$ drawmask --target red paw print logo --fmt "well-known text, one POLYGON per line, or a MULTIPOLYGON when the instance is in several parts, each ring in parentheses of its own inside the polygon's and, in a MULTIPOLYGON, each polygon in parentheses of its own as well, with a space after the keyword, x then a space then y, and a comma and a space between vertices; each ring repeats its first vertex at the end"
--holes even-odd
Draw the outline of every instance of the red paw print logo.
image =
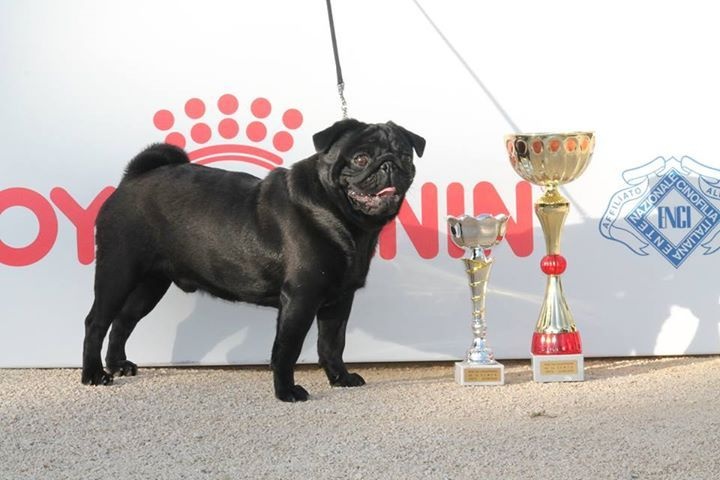
POLYGON ((269 100, 258 97, 249 104, 249 115, 240 114, 240 102, 233 94, 224 94, 216 102, 217 111, 209 109, 205 102, 198 98, 190 98, 184 105, 184 114, 178 117, 169 110, 163 109, 156 112, 153 117, 154 126, 164 132, 168 132, 165 137, 165 142, 187 149, 191 162, 204 165, 222 161, 239 161, 251 163, 271 170, 282 164, 283 160, 278 153, 285 153, 293 147, 294 141, 291 131, 298 129, 303 124, 303 117, 300 111, 293 108, 285 110, 280 117, 282 127, 278 128, 273 127, 278 121, 272 121, 273 108, 269 100), (249 117, 242 121, 242 116, 249 117))

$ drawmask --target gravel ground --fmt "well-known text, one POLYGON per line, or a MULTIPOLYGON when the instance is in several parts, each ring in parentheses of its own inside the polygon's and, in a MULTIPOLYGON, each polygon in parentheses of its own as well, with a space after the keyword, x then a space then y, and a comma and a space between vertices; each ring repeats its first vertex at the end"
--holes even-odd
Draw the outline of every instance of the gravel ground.
POLYGON ((329 388, 320 369, 303 366, 295 377, 312 395, 306 403, 286 404, 273 399, 270 371, 266 368, 141 368, 138 377, 121 378, 111 387, 82 387, 77 369, 0 370, 0 479, 366 479, 720 479, 720 356, 628 359, 586 359, 586 382, 535 384, 527 361, 506 361, 506 386, 462 387, 454 384, 452 364, 360 365, 355 368, 369 383, 361 389, 329 388))

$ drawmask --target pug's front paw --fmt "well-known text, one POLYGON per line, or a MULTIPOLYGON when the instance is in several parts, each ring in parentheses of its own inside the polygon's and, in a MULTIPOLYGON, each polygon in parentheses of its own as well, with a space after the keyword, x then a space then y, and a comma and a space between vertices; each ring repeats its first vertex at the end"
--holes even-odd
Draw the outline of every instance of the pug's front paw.
POLYGON ((289 388, 284 388, 276 389, 275 396, 280 400, 286 402, 299 402, 306 401, 309 396, 308 392, 300 385, 294 385, 289 388))
POLYGON ((101 367, 86 367, 82 369, 81 382, 86 385, 111 385, 113 382, 113 376, 111 373, 107 372, 101 367))
POLYGON ((331 385, 341 387, 355 387, 364 385, 366 383, 362 376, 356 373, 348 373, 331 380, 331 385))
POLYGON ((108 362, 107 367, 112 375, 123 376, 135 376, 137 373, 137 365, 130 361, 126 360, 125 361, 115 362, 114 363, 108 362))

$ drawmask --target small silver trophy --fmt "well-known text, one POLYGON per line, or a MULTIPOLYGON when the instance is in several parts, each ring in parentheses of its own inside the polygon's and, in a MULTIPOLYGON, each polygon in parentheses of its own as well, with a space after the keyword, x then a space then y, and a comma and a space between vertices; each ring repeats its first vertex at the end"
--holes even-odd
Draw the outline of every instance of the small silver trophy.
POLYGON ((490 257, 490 249, 501 242, 505 234, 508 217, 502 214, 494 216, 487 214, 482 214, 475 217, 465 215, 459 218, 448 216, 448 224, 453 242, 458 246, 468 250, 469 258, 463 258, 468 276, 473 308, 472 317, 473 344, 467 352, 465 361, 455 363, 455 381, 462 385, 504 385, 504 366, 495 360, 494 354, 487 341, 487 324, 485 318, 485 300, 487 284, 493 261, 490 257))

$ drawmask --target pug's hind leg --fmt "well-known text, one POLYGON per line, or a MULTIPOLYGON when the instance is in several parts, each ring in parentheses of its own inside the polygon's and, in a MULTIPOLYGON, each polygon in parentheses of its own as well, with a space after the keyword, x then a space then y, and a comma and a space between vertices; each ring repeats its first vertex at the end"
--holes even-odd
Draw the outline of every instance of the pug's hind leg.
POLYGON ((106 365, 111 374, 122 376, 134 376, 137 372, 137 365, 127 359, 125 349, 128 338, 139 321, 153 309, 165 294, 170 285, 171 281, 165 277, 155 276, 148 276, 139 283, 128 297, 118 315, 113 321, 110 333, 106 361, 106 365))
POLYGON ((83 358, 81 378, 82 383, 88 385, 109 385, 113 383, 113 375, 103 369, 101 358, 101 352, 103 341, 112 321, 120 311, 127 297, 133 289, 134 280, 130 272, 117 269, 113 271, 105 268, 98 264, 95 283, 95 301, 85 321, 85 336, 83 344, 83 358))
POLYGON ((275 395, 278 399, 288 402, 305 401, 309 395, 303 387, 294 383, 294 368, 301 351, 304 340, 314 319, 318 303, 311 301, 316 296, 303 292, 294 291, 291 295, 287 289, 283 288, 277 322, 277 331, 272 351, 271 364, 273 375, 275 395))
POLYGON ((365 384, 364 379, 358 374, 348 372, 342 357, 345 345, 346 328, 353 301, 354 294, 350 294, 335 303, 323 306, 317 313, 318 325, 318 350, 319 362, 326 374, 331 385, 335 386, 350 387, 361 386, 365 384))

